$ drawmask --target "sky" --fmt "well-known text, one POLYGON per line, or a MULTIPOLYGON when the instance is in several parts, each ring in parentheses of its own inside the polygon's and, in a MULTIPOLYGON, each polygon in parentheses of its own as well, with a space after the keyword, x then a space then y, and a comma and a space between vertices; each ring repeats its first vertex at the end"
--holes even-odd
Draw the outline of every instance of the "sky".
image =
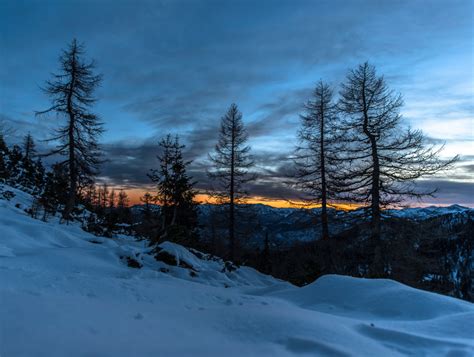
POLYGON ((290 155, 295 147, 300 113, 316 82, 322 79, 330 83, 336 92, 350 69, 365 61, 371 62, 393 90, 402 94, 404 99, 402 113, 405 124, 424 131, 430 142, 444 145, 443 159, 459 153, 461 159, 453 170, 419 181, 420 188, 439 188, 437 198, 427 198, 423 204, 460 204, 474 206, 474 147, 473 143, 474 93, 474 1, 399 0, 297 1, 234 1, 56 0, 0 0, 0 119, 17 129, 9 140, 13 143, 30 131, 45 151, 41 142, 59 122, 54 118, 36 119, 33 112, 48 108, 49 100, 40 88, 57 68, 60 51, 74 38, 85 44, 87 57, 95 60, 104 80, 97 92, 98 101, 93 110, 102 118, 106 131, 101 140, 107 161, 102 168, 100 179, 118 187, 125 187, 135 200, 143 191, 151 188, 147 172, 158 165, 156 158, 158 140, 168 133, 179 134, 186 147, 185 154, 192 163, 189 170, 201 189, 209 187, 206 171, 208 154, 216 144, 220 119, 232 102, 238 103, 248 130, 259 179, 248 187, 255 201, 282 202, 286 199, 297 199, 298 194, 284 183, 291 167, 290 155))

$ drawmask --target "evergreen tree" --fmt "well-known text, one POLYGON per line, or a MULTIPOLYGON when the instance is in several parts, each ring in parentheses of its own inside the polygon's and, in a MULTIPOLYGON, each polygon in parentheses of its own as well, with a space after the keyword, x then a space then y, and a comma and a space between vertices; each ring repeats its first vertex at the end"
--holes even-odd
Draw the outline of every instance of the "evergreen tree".
POLYGON ((9 172, 7 168, 7 164, 9 151, 2 132, 0 130, 0 182, 5 182, 8 180, 9 176, 9 172))
POLYGON ((336 138, 336 109, 332 99, 333 95, 331 88, 321 80, 316 86, 313 92, 312 99, 307 102, 305 106, 306 112, 301 115, 301 128, 298 133, 299 143, 295 153, 296 175, 294 185, 304 193, 303 199, 310 205, 315 204, 321 204, 321 235, 323 239, 329 239, 328 218, 327 211, 328 199, 335 199, 337 190, 336 183, 334 176, 338 169, 334 151, 336 138))
POLYGON ((117 208, 118 218, 119 222, 129 224, 132 220, 130 208, 129 209, 130 200, 126 192, 122 188, 119 192, 117 202, 117 208))
POLYGON ((160 212, 161 223, 159 240, 169 239, 183 243, 188 243, 196 236, 197 214, 196 210, 194 184, 191 177, 187 175, 186 169, 190 162, 183 159, 182 150, 186 147, 180 144, 178 136, 173 139, 169 133, 165 138, 160 141, 161 155, 157 156, 161 167, 157 170, 152 170, 148 176, 157 185, 157 193, 156 198, 160 203, 161 207, 160 212))
POLYGON ((35 189, 34 194, 36 194, 42 192, 43 186, 44 188, 45 174, 45 169, 42 163, 41 158, 38 158, 34 165, 35 165, 34 180, 34 187, 35 189))
POLYGON ((68 199, 68 174, 65 166, 57 163, 52 166, 52 170, 46 174, 44 189, 39 199, 40 202, 44 209, 45 214, 43 218, 45 221, 48 215, 55 215, 61 206, 65 205, 68 199))
POLYGON ((148 192, 146 192, 141 198, 140 196, 140 200, 144 205, 143 215, 145 220, 149 220, 151 217, 152 213, 151 209, 151 205, 156 203, 156 197, 155 197, 148 192))
POLYGON ((20 177, 22 172, 22 164, 24 156, 20 146, 14 145, 8 156, 7 169, 10 183, 15 186, 19 184, 20 177))
POLYGON ((67 50, 63 51, 59 59, 60 65, 60 72, 54 75, 52 80, 46 82, 45 93, 51 97, 52 106, 45 111, 37 112, 37 116, 53 112, 65 118, 65 124, 56 130, 56 134, 49 140, 59 142, 56 149, 52 150, 49 155, 59 154, 67 157, 61 164, 66 166, 68 173, 68 198, 63 213, 63 218, 69 220, 76 203, 76 199, 80 188, 78 183, 81 179, 85 182, 96 174, 100 159, 100 155, 97 140, 99 135, 103 132, 102 125, 99 121, 97 116, 89 111, 95 101, 94 92, 101 81, 101 76, 94 74, 95 67, 94 62, 86 63, 82 58, 85 52, 83 47, 74 38, 67 50))
POLYGON ((116 200, 115 195, 116 197, 115 192, 115 191, 116 190, 112 189, 109 195, 109 202, 108 206, 110 209, 114 209, 115 207, 115 202, 116 200))
POLYGON ((109 196, 109 192, 107 183, 104 182, 100 191, 100 196, 99 205, 105 210, 108 206, 110 197, 109 196))
POLYGON ((250 146, 246 145, 248 139, 248 135, 246 131, 242 120, 242 116, 236 104, 232 104, 225 115, 221 119, 221 124, 218 142, 215 147, 214 153, 208 155, 214 166, 209 173, 209 177, 217 184, 212 193, 217 199, 219 203, 228 205, 228 227, 229 249, 229 259, 234 260, 235 254, 235 239, 236 203, 242 203, 246 193, 243 185, 256 178, 254 175, 249 174, 249 170, 254 164, 249 154, 250 150, 250 146))
POLYGON ((119 192, 117 202, 117 208, 120 209, 124 209, 128 207, 129 203, 129 199, 127 194, 122 188, 119 192))
POLYGON ((157 197, 148 192, 147 192, 139 199, 143 204, 143 209, 141 215, 141 220, 138 225, 135 226, 135 230, 139 236, 150 238, 151 240, 155 240, 158 235, 159 237, 159 231, 161 226, 159 221, 159 217, 155 210, 152 210, 152 205, 157 203, 157 197))
POLYGON ((24 138, 23 143, 24 159, 32 161, 34 157, 36 154, 36 145, 30 133, 28 133, 24 138))
MULTIPOLYGON (((42 167, 37 167, 37 163, 33 159, 36 154, 36 146, 32 136, 29 132, 24 138, 23 143, 23 151, 24 155, 21 162, 20 174, 18 180, 20 185, 25 188, 32 190, 33 192, 37 192, 41 191, 41 183, 37 181, 40 179, 42 167)), ((44 169, 43 172, 44 175, 44 169)))
POLYGON ((84 192, 82 199, 82 202, 89 211, 94 211, 96 207, 95 208, 97 196, 97 192, 95 184, 90 184, 84 192))

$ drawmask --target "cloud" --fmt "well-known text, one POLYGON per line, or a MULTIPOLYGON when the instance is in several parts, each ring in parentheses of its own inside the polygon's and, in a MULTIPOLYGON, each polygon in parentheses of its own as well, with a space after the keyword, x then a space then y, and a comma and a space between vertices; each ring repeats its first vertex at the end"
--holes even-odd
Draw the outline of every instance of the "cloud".
POLYGON ((423 202, 435 204, 458 204, 470 206, 474 206, 474 182, 462 182, 451 180, 433 179, 435 180, 421 180, 417 181, 417 187, 422 191, 427 191, 438 190, 434 198, 425 198, 423 202))
MULTIPOLYGON (((57 55, 74 36, 85 42, 88 56, 97 60, 97 70, 104 74, 104 83, 97 93, 99 101, 93 111, 101 116, 109 130, 104 136, 104 148, 108 159, 103 168, 103 175, 116 183, 139 187, 148 183, 147 170, 156 166, 157 140, 168 133, 179 133, 186 146, 186 155, 193 163, 190 169, 202 188, 208 185, 206 173, 207 155, 213 148, 217 139, 220 119, 232 102, 236 102, 243 114, 260 177, 250 188, 256 194, 274 197, 295 195, 283 182, 291 169, 288 157, 294 146, 299 114, 315 82, 322 79, 334 85, 337 97, 337 88, 349 69, 366 60, 373 62, 395 90, 401 90, 406 102, 403 113, 413 127, 424 129, 435 145, 446 141, 445 157, 460 153, 472 156, 469 131, 473 110, 472 93, 472 1, 456 1, 446 6, 444 1, 433 0, 428 6, 423 2, 411 1, 383 2, 372 0, 362 2, 332 1, 294 3, 290 1, 179 1, 138 0, 66 1, 46 0, 40 3, 5 0, 0 2, 0 42, 0 108, 17 129, 18 139, 29 130, 43 140, 58 122, 34 120, 32 111, 47 107, 48 99, 38 88, 58 68, 57 55)), ((472 172, 471 163, 463 161, 464 166, 450 176, 464 182, 472 172)), ((455 190, 441 180, 443 187, 455 190)), ((458 190, 466 192, 462 183, 458 190)))
MULTIPOLYGON (((469 173, 474 174, 474 164, 471 164, 467 165, 461 165, 460 168, 469 173)), ((472 175, 471 178, 472 180, 472 175)))

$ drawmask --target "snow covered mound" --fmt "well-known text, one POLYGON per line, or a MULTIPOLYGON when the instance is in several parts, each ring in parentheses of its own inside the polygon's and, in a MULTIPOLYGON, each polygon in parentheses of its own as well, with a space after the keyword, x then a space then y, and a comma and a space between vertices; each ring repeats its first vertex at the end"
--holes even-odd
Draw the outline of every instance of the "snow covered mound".
POLYGON ((448 314, 472 314, 474 306, 468 303, 438 294, 425 292, 388 279, 366 279, 332 275, 326 275, 311 284, 297 290, 287 290, 272 295, 290 300, 302 307, 344 316, 365 318, 369 317, 380 320, 410 321, 435 319, 448 314))
POLYGON ((16 195, 9 200, 0 199, 0 356, 298 356, 397 356, 401 355, 458 356, 474 356, 474 306, 466 302, 410 288, 390 280, 370 280, 336 276, 326 276, 303 288, 298 288, 246 267, 238 268, 219 259, 167 242, 152 252, 144 243, 125 236, 112 239, 96 237, 84 232, 75 224, 61 225, 55 220, 44 222, 30 218, 24 212, 31 202, 31 196, 5 187, 16 195))

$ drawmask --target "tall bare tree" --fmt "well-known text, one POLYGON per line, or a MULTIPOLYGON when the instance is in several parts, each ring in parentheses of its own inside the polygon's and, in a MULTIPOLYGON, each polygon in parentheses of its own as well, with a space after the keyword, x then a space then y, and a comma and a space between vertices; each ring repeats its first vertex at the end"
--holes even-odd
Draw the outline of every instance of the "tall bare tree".
POLYGON ((246 144, 248 136, 242 120, 242 115, 236 104, 232 104, 225 115, 221 119, 221 124, 218 141, 213 152, 209 157, 213 164, 213 168, 208 173, 210 178, 217 184, 213 191, 213 194, 221 204, 229 205, 228 220, 229 248, 229 257, 232 261, 235 256, 235 220, 236 204, 241 202, 246 194, 244 185, 256 177, 248 172, 254 163, 249 153, 251 148, 246 144))
POLYGON ((349 72, 340 92, 339 109, 345 115, 340 129, 346 133, 346 141, 339 155, 347 164, 344 175, 347 180, 344 187, 347 199, 358 202, 369 203, 372 223, 372 237, 376 240, 380 239, 381 225, 381 207, 398 203, 407 197, 420 198, 427 195, 433 195, 435 191, 420 191, 414 181, 421 177, 434 174, 449 167, 456 161, 457 157, 445 161, 438 159, 441 149, 429 144, 421 131, 404 127, 400 113, 403 103, 401 95, 389 89, 383 77, 377 75, 375 67, 366 62, 349 72))
POLYGON ((301 127, 298 133, 299 142, 295 154, 296 175, 294 185, 304 193, 303 199, 309 204, 321 204, 321 235, 323 239, 329 239, 328 216, 327 211, 328 199, 336 197, 335 188, 336 181, 332 179, 337 168, 337 161, 334 154, 334 146, 336 127, 335 122, 337 118, 335 105, 333 101, 333 93, 329 85, 320 80, 312 93, 312 97, 305 105, 305 113, 301 115, 301 127))
POLYGON ((95 65, 93 61, 85 62, 83 58, 85 51, 84 46, 80 44, 74 39, 70 44, 67 49, 63 51, 59 58, 59 72, 53 75, 52 79, 46 82, 44 92, 50 97, 52 104, 50 108, 36 113, 38 116, 53 112, 66 122, 58 128, 54 136, 48 140, 60 143, 48 155, 60 154, 67 157, 61 164, 67 167, 69 179, 68 199, 63 212, 63 218, 69 220, 74 209, 79 188, 79 180, 89 180, 96 174, 100 160, 99 148, 97 143, 98 137, 103 131, 102 125, 96 115, 90 112, 90 109, 95 102, 94 92, 100 84, 102 77, 94 73, 95 65))

